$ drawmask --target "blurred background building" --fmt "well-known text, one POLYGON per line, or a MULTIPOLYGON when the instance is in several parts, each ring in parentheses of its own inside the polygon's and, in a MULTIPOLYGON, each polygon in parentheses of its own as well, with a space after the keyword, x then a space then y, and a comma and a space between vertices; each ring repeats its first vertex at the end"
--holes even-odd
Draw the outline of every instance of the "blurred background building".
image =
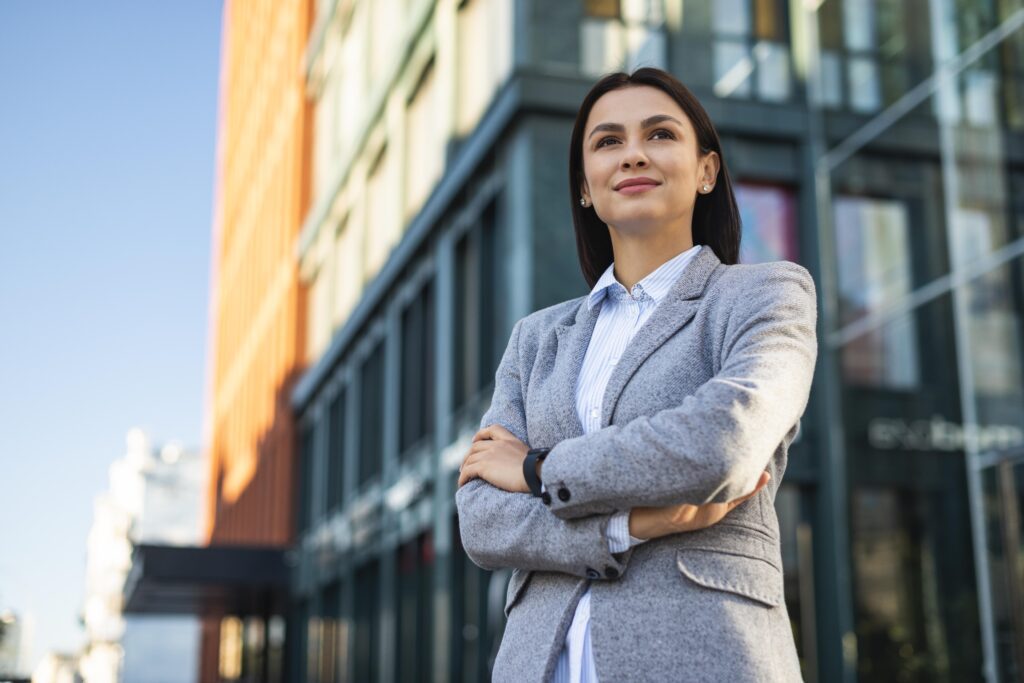
POLYGON ((27 658, 28 645, 23 621, 15 611, 5 609, 0 611, 0 680, 14 679, 27 673, 27 658))
MULTIPOLYGON (((787 601, 806 681, 1016 681, 1024 677, 1024 383, 1021 346, 1024 167, 1024 8, 1012 0, 331 0, 228 3, 225 8, 207 448, 210 465, 208 552, 219 546, 259 546, 272 576, 259 589, 243 582, 203 600, 212 583, 195 578, 187 598, 173 593, 170 581, 141 572, 138 586, 162 597, 156 610, 205 612, 203 680, 484 680, 500 640, 507 574, 481 571, 461 551, 454 505, 455 472, 490 397, 493 373, 515 321, 534 310, 586 292, 576 259, 566 183, 568 139, 576 109, 597 76, 651 64, 671 70, 699 96, 719 129, 744 221, 742 261, 794 260, 806 266, 818 281, 821 353, 809 406, 778 499, 787 601)), ((238 578, 241 555, 225 558, 225 576, 238 578)))
MULTIPOLYGON (((145 616, 125 614, 123 599, 126 581, 130 581, 133 547, 142 544, 195 545, 199 540, 201 499, 205 475, 201 453, 171 442, 155 450, 144 432, 133 428, 126 437, 126 454, 111 465, 108 491, 96 497, 93 522, 88 539, 86 589, 83 617, 87 640, 78 665, 85 683, 115 683, 119 681, 166 683, 195 680, 198 669, 199 625, 197 619, 177 616, 145 616)), ((62 659, 54 659, 54 671, 60 671, 62 659)))
POLYGON ((54 653, 48 653, 40 660, 32 674, 31 683, 81 683, 82 679, 78 672, 79 660, 77 655, 54 653))

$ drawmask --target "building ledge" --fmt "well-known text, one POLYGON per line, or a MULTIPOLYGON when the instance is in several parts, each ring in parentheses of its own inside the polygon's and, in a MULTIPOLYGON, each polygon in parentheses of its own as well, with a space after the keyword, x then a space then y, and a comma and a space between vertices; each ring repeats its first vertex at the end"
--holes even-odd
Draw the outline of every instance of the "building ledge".
POLYGON ((286 560, 286 549, 279 547, 212 546, 203 547, 141 544, 134 547, 132 567, 125 582, 123 613, 128 614, 187 614, 201 616, 209 614, 262 615, 283 612, 290 573, 286 560))

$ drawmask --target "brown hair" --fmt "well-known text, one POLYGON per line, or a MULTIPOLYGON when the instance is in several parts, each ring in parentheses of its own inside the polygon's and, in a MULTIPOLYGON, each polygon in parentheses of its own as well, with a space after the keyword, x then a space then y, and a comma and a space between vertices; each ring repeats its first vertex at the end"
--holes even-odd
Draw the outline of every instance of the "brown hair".
POLYGON ((701 153, 718 152, 720 163, 718 178, 712 191, 705 195, 698 194, 694 208, 692 224, 693 243, 710 246, 722 263, 734 265, 738 260, 741 231, 741 221, 718 135, 706 111, 691 91, 672 75, 660 69, 645 67, 628 74, 623 72, 610 74, 600 79, 585 96, 577 114, 571 137, 569 160, 570 199, 579 260, 586 281, 591 288, 613 260, 612 245, 607 225, 598 217, 592 206, 583 208, 579 203, 579 195, 585 178, 583 170, 583 139, 586 123, 595 102, 610 91, 632 86, 652 86, 664 92, 677 102, 692 124, 701 153))

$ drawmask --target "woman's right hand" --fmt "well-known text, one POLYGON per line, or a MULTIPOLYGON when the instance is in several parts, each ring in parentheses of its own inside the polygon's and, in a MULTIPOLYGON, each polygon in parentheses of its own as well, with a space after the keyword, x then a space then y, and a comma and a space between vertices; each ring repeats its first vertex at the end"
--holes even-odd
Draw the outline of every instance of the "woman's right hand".
POLYGON ((671 534, 699 530, 716 524, 734 508, 757 494, 769 482, 770 474, 766 471, 761 474, 756 486, 752 492, 734 500, 723 503, 710 503, 702 505, 683 504, 660 507, 638 507, 631 510, 629 521, 629 534, 637 538, 647 540, 671 534))

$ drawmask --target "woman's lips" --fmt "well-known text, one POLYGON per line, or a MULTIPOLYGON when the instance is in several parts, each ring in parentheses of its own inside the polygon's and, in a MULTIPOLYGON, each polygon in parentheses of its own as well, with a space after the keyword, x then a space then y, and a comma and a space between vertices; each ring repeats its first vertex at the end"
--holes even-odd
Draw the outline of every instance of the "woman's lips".
POLYGON ((658 186, 658 183, 651 183, 633 184, 624 186, 617 190, 620 193, 630 195, 642 193, 652 189, 658 186))
POLYGON ((635 176, 635 177, 623 179, 613 188, 618 192, 629 195, 638 194, 657 187, 660 183, 651 177, 641 176, 635 176))

